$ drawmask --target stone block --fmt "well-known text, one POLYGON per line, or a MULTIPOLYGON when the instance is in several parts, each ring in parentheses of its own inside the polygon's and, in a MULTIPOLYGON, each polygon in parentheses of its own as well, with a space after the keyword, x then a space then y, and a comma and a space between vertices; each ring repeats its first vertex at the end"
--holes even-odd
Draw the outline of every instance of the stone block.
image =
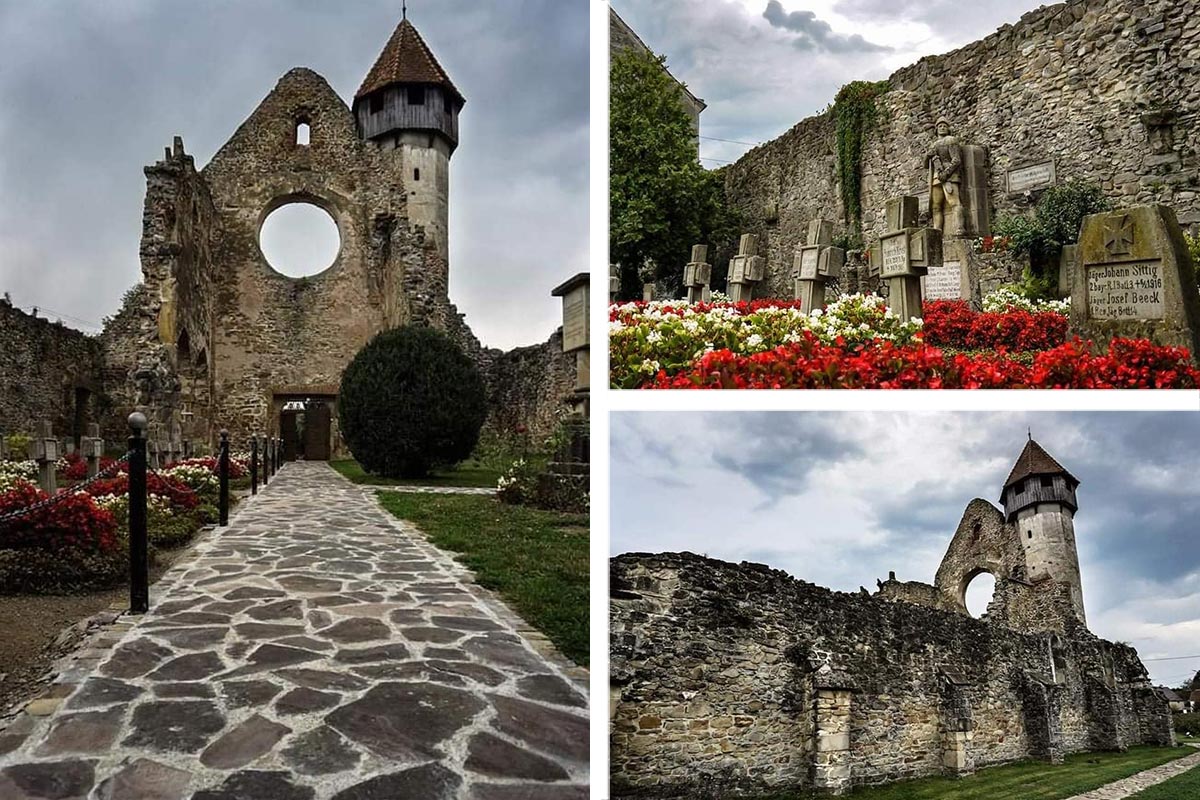
POLYGON ((919 199, 915 196, 900 196, 887 199, 885 209, 887 229, 889 232, 902 230, 908 228, 916 228, 919 212, 919 199))
POLYGON ((831 221, 818 218, 810 221, 808 226, 806 244, 809 246, 828 246, 832 245, 833 237, 833 224, 831 221))

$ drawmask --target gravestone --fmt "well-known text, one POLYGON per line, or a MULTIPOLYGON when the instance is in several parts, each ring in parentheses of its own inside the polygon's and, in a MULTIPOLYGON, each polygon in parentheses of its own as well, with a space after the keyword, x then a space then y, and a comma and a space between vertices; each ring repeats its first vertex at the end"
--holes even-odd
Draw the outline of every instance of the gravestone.
POLYGON ((833 223, 819 218, 811 221, 808 228, 807 245, 797 248, 793 261, 794 296, 800 303, 801 310, 807 313, 826 307, 826 285, 839 281, 845 265, 846 253, 844 249, 832 246, 833 223))
POLYGON ((572 393, 567 400, 573 411, 586 417, 588 413, 588 405, 590 365, 590 327, 589 323, 590 285, 590 274, 582 271, 551 291, 551 295, 562 298, 563 328, 563 353, 574 355, 576 378, 572 393))
POLYGON ((871 269, 885 282, 888 305, 897 316, 905 320, 922 316, 922 300, 921 279, 932 269, 941 267, 943 260, 941 231, 934 228, 916 228, 917 210, 917 198, 909 196, 888 200, 886 216, 890 227, 894 224, 897 228, 884 233, 871 251, 871 269))
POLYGON ((183 444, 182 427, 178 421, 172 422, 169 440, 169 458, 171 463, 179 461, 183 456, 183 444))
POLYGON ((1182 232, 1173 209, 1163 205, 1144 205, 1087 216, 1082 226, 1071 294, 1071 332, 1104 343, 1114 337, 1150 339, 1157 344, 1188 348, 1195 359, 1200 350, 1200 299, 1194 270, 1182 232))
POLYGON ((86 477, 90 479, 99 474, 100 464, 104 449, 104 442, 100 435, 100 426, 96 423, 89 423, 87 427, 87 435, 81 441, 82 456, 86 459, 87 467, 86 477))
POLYGON ((738 253, 730 262, 728 277, 728 287, 732 302, 747 302, 752 299, 754 285, 763 280, 765 272, 765 260, 757 254, 759 244, 757 235, 747 233, 740 237, 738 253))
POLYGON ((54 437, 52 425, 49 421, 44 420, 39 423, 37 436, 31 443, 31 456, 37 462, 39 470, 39 483, 42 489, 52 495, 57 491, 56 476, 56 463, 61 454, 59 441, 54 437))
POLYGON ((0 430, 0 462, 9 459, 9 452, 5 434, 0 430))
POLYGON ((610 303, 615 302, 620 290, 620 279, 619 275, 620 269, 618 265, 610 265, 609 272, 609 297, 610 303))
POLYGON ((653 282, 643 283, 643 293, 642 298, 643 302, 652 302, 655 298, 655 285, 653 282))
POLYGON ((708 245, 697 244, 692 247, 691 261, 684 268, 684 285, 687 291, 687 303, 709 302, 711 298, 710 286, 712 265, 707 262, 708 245))
POLYGON ((1058 278, 1058 297, 1063 298, 1069 297, 1072 291, 1074 275, 1078 262, 1078 245, 1073 244, 1064 246, 1060 256, 1058 278))

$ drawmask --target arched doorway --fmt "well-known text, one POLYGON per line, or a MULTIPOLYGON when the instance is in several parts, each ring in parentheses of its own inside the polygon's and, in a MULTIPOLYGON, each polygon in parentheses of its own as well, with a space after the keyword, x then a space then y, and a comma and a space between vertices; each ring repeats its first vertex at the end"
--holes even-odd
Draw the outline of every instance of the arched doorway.
POLYGON ((282 456, 285 461, 307 460, 312 461, 328 461, 332 454, 332 398, 325 396, 293 396, 276 399, 280 401, 279 419, 279 436, 282 448, 282 456))

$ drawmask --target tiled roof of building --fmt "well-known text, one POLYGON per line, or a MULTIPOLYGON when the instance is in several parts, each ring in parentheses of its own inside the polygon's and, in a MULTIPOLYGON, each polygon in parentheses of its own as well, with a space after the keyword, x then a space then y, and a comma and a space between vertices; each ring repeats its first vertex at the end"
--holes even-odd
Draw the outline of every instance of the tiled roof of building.
POLYGON ((1024 449, 1013 467, 1004 485, 1006 489, 1010 486, 1028 477, 1036 475, 1064 475, 1076 484, 1080 482, 1042 448, 1040 444, 1030 438, 1024 449))
POLYGON ((356 100, 379 89, 398 83, 411 84, 432 84, 444 87, 461 102, 466 102, 410 21, 405 18, 399 24, 355 95, 356 100))

